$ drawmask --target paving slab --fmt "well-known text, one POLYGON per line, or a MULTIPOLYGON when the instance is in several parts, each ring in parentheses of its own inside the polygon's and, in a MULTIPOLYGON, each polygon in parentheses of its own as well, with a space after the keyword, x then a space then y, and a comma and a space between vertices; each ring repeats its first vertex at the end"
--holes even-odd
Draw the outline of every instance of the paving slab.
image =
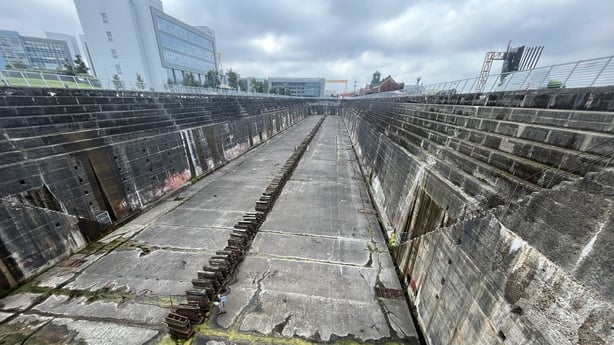
POLYGON ((350 187, 335 183, 297 181, 293 179, 287 183, 282 194, 276 203, 274 211, 268 217, 262 228, 267 230, 278 229, 288 232, 307 233, 319 235, 341 236, 351 238, 371 239, 371 235, 366 230, 379 228, 376 217, 368 213, 374 213, 371 208, 367 192, 362 196, 350 187))
POLYGON ((187 206, 182 206, 163 216, 156 223, 156 225, 179 226, 206 227, 227 227, 232 228, 236 221, 241 218, 245 211, 235 211, 208 209, 190 208, 187 206))
POLYGON ((54 266, 33 280, 33 285, 44 288, 57 288, 67 283, 82 271, 106 254, 105 252, 96 252, 89 254, 85 251, 73 255, 54 266))
POLYGON ((179 295, 184 294, 186 290, 191 288, 191 280, 195 278, 196 274, 211 256, 201 252, 192 252, 156 249, 148 253, 139 248, 135 249, 116 250, 106 255, 81 273, 75 280, 66 285, 66 289, 96 291, 102 289, 110 291, 125 291, 126 293, 151 294, 158 296, 179 295))
POLYGON ((244 176, 244 181, 240 184, 235 181, 227 181, 229 180, 220 181, 215 185, 208 187, 206 192, 197 194, 183 204, 182 206, 187 208, 194 209, 230 210, 244 212, 252 210, 261 193, 265 188, 267 184, 257 185, 253 185, 248 182, 249 176, 244 176))
MULTIPOLYGON (((232 228, 221 228, 188 226, 177 226, 159 225, 157 224, 149 227, 132 238, 133 241, 149 245, 180 250, 197 250, 212 253, 225 247, 232 231, 232 228)), ((241 217, 235 217, 233 223, 241 217)))
POLYGON ((86 297, 80 297, 74 298, 64 295, 52 295, 43 302, 31 309, 38 312, 59 316, 69 316, 73 318, 81 318, 96 319, 102 321, 112 321, 135 324, 148 324, 154 326, 158 326, 164 321, 164 317, 169 313, 168 308, 147 304, 130 301, 120 302, 116 302, 101 300, 92 301, 86 297))
POLYGON ((41 299, 42 295, 37 293, 20 293, 8 296, 4 298, 0 299, 0 310, 7 311, 24 311, 30 307, 39 300, 41 299))
POLYGON ((315 236, 308 234, 286 233, 281 233, 261 231, 250 247, 250 253, 256 253, 261 256, 274 258, 311 261, 318 261, 324 263, 336 263, 359 267, 363 267, 369 264, 371 257, 371 250, 369 246, 370 242, 365 239, 360 239, 354 240, 346 238, 329 236, 315 236))
POLYGON ((68 318, 54 318, 47 323, 29 338, 25 345, 34 344, 46 343, 51 340, 58 344, 77 344, 100 345, 114 345, 118 344, 127 345, 138 345, 149 344, 163 332, 162 330, 116 323, 110 322, 102 322, 83 320, 76 320, 68 318))

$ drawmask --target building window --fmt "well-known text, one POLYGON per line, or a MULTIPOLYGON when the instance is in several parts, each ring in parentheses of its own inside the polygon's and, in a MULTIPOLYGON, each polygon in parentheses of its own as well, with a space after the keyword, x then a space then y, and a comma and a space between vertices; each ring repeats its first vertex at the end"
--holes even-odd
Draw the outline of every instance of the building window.
POLYGON ((122 67, 118 64, 115 65, 115 66, 117 74, 121 74, 122 73, 121 68, 122 67))
POLYGON ((116 49, 111 49, 111 53, 113 58, 118 58, 118 57, 116 49))
POLYGON ((101 12, 101 15, 103 23, 108 23, 108 20, 106 12, 101 12))
POLYGON ((108 41, 113 41, 113 37, 111 31, 106 31, 108 41))

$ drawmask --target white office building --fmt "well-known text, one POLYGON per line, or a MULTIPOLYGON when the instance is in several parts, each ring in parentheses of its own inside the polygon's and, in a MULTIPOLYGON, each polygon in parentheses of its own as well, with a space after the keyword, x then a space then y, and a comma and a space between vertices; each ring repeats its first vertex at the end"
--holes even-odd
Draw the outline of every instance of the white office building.
POLYGON ((113 88, 118 84, 111 81, 118 76, 127 89, 136 88, 137 74, 145 81, 145 88, 163 91, 168 83, 181 84, 185 75, 192 72, 196 80, 204 82, 207 71, 217 69, 215 37, 214 31, 207 27, 194 27, 184 23, 164 13, 161 0, 74 0, 84 34, 83 42, 86 50, 86 55, 97 75, 105 87, 113 88))

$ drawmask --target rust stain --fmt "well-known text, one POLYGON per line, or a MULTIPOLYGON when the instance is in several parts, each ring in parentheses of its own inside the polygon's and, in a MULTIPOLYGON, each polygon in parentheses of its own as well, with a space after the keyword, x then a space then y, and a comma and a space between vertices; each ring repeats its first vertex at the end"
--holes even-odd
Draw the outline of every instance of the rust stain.
POLYGON ((181 186, 185 183, 191 179, 191 174, 189 170, 184 171, 180 173, 170 174, 172 173, 167 173, 167 177, 164 182, 164 191, 166 192, 174 190, 181 186))
POLYGON ((412 277, 411 273, 408 272, 406 278, 409 283, 409 287, 410 287, 415 297, 417 295, 418 287, 417 281, 412 277))

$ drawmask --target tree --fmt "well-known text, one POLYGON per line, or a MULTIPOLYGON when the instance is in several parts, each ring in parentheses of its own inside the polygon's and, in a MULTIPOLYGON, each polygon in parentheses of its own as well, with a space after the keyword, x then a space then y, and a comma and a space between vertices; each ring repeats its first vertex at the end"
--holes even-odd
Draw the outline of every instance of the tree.
POLYGON ((238 87, 238 76, 236 72, 232 71, 232 68, 231 68, 227 71, 228 81, 229 87, 236 90, 238 87))
POLYGON ((273 94, 284 95, 290 95, 290 91, 288 88, 274 87, 275 88, 271 88, 269 93, 273 94))
POLYGON ((85 64, 85 63, 80 55, 75 55, 75 61, 74 59, 72 64, 67 60, 65 61, 64 66, 65 69, 62 72, 65 74, 69 75, 88 74, 89 69, 85 64))
POLYGON ((242 91, 247 91, 247 81, 246 79, 242 79, 238 81, 239 90, 242 91))
POLYGON ((213 88, 217 88, 220 84, 220 76, 218 71, 214 70, 209 70, 206 75, 205 80, 204 87, 213 88))
POLYGON ((120 75, 116 74, 114 74, 112 78, 112 81, 115 88, 119 90, 122 89, 123 89, 123 83, 121 80, 121 79, 120 75))
POLYGON ((75 56, 74 65, 74 70, 76 74, 87 74, 89 73, 89 69, 85 64, 80 54, 75 56))
POLYGON ((76 72, 74 67, 67 59, 64 64, 64 68, 66 68, 61 72, 64 74, 73 76, 76 75, 76 72))
POLYGON ((254 92, 261 93, 268 93, 268 83, 265 81, 257 81, 256 79, 252 79, 252 89, 254 92))
POLYGON ((252 78, 251 83, 251 87, 253 92, 257 92, 258 93, 262 92, 262 86, 260 82, 259 82, 254 78, 252 78))
POLYGON ((145 83, 142 77, 138 72, 136 75, 136 86, 137 88, 142 90, 145 89, 145 83))
POLYGON ((200 87, 202 86, 200 82, 197 80, 195 78, 194 74, 190 72, 186 72, 188 73, 184 73, 182 84, 182 85, 187 86, 196 87, 200 87))

